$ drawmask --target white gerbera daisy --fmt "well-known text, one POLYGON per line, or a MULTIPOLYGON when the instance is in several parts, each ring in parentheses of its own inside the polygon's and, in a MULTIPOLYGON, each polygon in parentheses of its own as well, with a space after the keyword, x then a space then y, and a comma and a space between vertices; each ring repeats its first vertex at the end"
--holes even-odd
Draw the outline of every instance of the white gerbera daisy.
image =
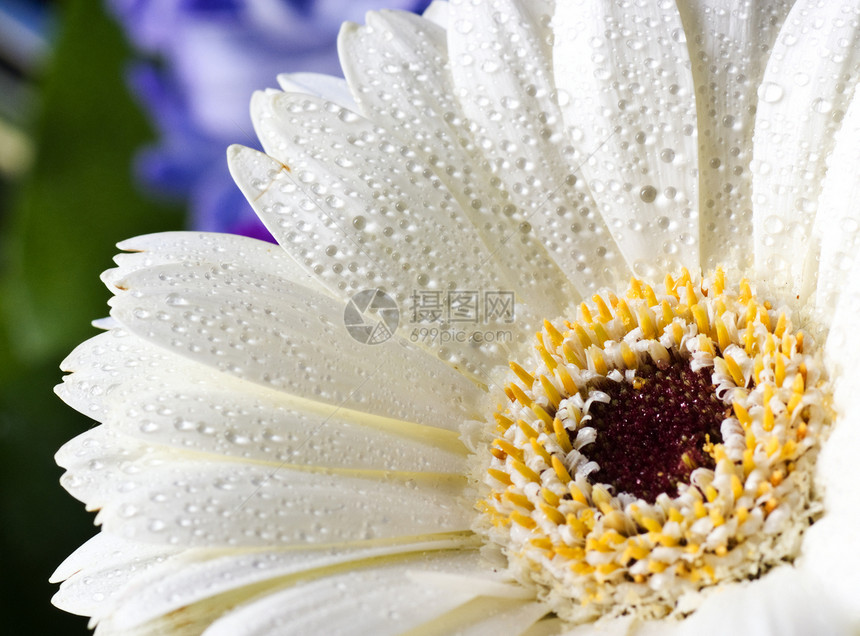
POLYGON ((860 71, 860 2, 777 2, 525 2, 435 2, 423 17, 397 12, 369 13, 366 26, 345 25, 339 43, 347 82, 320 76, 282 76, 283 91, 259 92, 251 102, 254 122, 267 154, 231 147, 230 164, 237 182, 282 247, 231 236, 177 233, 131 239, 104 280, 114 292, 106 332, 80 345, 66 361, 60 397, 101 423, 60 450, 64 487, 98 513, 102 531, 57 569, 59 607, 90 617, 100 634, 542 634, 599 629, 621 633, 846 633, 860 626, 860 547, 856 542, 859 438, 856 316, 860 305, 856 252, 860 226, 860 99, 853 98, 860 71))

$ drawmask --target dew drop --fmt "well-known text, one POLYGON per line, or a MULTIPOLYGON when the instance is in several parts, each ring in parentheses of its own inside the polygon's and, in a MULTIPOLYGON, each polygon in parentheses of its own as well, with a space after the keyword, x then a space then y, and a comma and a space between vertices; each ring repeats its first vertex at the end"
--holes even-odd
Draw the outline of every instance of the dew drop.
POLYGON ((764 222, 764 230, 770 234, 779 234, 783 232, 784 228, 784 224, 781 218, 775 215, 771 215, 766 218, 764 222))
POLYGON ((759 89, 759 96, 762 101, 769 103, 776 103, 784 96, 784 90, 782 86, 773 82, 765 82, 759 89))
POLYGON ((657 195, 657 191, 655 187, 649 185, 641 188, 639 195, 642 201, 646 203, 652 203, 656 199, 657 195))
POLYGON ((466 34, 470 33, 473 29, 474 25, 471 21, 463 19, 459 19, 456 24, 456 29, 459 33, 466 34))
POLYGON ((363 230, 366 226, 366 221, 365 217, 359 215, 354 218, 352 222, 354 228, 358 230, 363 230))
POLYGON ((674 41, 680 44, 686 43, 686 34, 682 28, 677 28, 672 31, 671 36, 674 41))
POLYGON ((812 105, 813 111, 824 114, 830 112, 833 106, 831 102, 823 98, 818 98, 813 101, 812 105))
POLYGON ((241 434, 234 431, 231 431, 225 434, 225 438, 231 443, 238 445, 246 445, 251 442, 251 438, 246 435, 241 434))
POLYGON ((671 163, 675 157, 675 153, 671 148, 666 148, 661 151, 660 156, 661 160, 667 163, 671 163))
POLYGON ((860 224, 855 218, 847 217, 842 219, 840 226, 842 230, 847 233, 856 233, 860 228, 860 224))
POLYGON ((188 300, 183 297, 179 294, 175 293, 170 293, 166 298, 166 304, 173 306, 184 306, 189 304, 188 300))

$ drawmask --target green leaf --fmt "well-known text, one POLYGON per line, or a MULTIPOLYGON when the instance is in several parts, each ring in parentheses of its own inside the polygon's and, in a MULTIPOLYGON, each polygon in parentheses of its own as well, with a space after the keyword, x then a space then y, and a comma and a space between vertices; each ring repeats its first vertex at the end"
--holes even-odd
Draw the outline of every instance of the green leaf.
POLYGON ((3 220, 0 283, 0 519, 0 541, 5 575, 0 585, 0 607, 4 634, 87 634, 86 619, 61 612, 48 604, 56 587, 46 581, 58 564, 94 532, 92 516, 57 483, 62 471, 52 461, 59 445, 94 424, 68 407, 51 393, 60 379, 59 362, 79 341, 96 334, 90 320, 106 315, 108 293, 98 280, 99 273, 110 266, 117 241, 140 233, 179 228, 183 214, 145 199, 131 181, 131 163, 135 150, 152 137, 152 132, 127 91, 124 76, 129 51, 116 24, 102 13, 102 2, 74 0, 56 5, 61 11, 62 30, 42 85, 42 109, 35 123, 37 153, 34 167, 14 196, 0 183, 0 198, 14 200, 15 206, 3 220))
POLYGON ((130 179, 133 153, 153 134, 126 88, 124 74, 129 52, 116 24, 101 12, 100 3, 78 1, 64 4, 63 27, 44 86, 43 107, 36 129, 37 151, 34 168, 23 185, 7 231, 5 270, 0 286, 9 350, 20 361, 36 362, 60 355, 73 343, 93 333, 88 322, 106 314, 107 291, 97 282, 99 273, 110 266, 117 241, 142 233, 179 228, 182 213, 144 198, 130 179))

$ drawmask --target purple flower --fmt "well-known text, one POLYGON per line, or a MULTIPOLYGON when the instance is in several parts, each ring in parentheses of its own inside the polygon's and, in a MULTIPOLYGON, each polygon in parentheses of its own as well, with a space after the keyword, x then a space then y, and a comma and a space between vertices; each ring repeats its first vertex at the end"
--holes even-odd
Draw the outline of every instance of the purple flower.
POLYGON ((269 235, 233 184, 226 167, 225 148, 232 143, 255 144, 248 108, 248 96, 261 86, 271 86, 279 73, 299 71, 341 75, 336 52, 337 33, 343 20, 362 20, 366 11, 384 6, 421 12, 430 0, 262 0, 111 0, 110 4, 134 45, 151 58, 131 70, 132 87, 142 100, 159 133, 159 142, 138 154, 136 170, 142 182, 156 192, 189 201, 192 228, 207 231, 223 231, 269 239, 269 235))

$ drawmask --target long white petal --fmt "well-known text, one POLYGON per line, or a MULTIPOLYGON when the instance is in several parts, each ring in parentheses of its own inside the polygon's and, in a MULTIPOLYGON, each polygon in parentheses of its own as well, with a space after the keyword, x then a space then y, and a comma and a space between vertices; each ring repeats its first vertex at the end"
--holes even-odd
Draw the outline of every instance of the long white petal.
POLYGON ((128 471, 134 472, 134 467, 138 461, 155 453, 156 449, 144 443, 116 432, 105 426, 98 426, 79 435, 65 443, 55 454, 55 460, 59 466, 70 470, 62 476, 60 482, 70 494, 86 504, 88 511, 98 510, 110 500, 108 484, 114 489, 132 488, 136 487, 135 481, 127 481, 128 471))
POLYGON ((414 569, 465 572, 476 569, 476 560, 461 552, 450 554, 432 554, 370 569, 357 571, 299 585, 267 596, 236 610, 214 624, 205 632, 205 636, 258 636, 274 634, 342 634, 380 636, 401 634, 439 616, 464 603, 481 593, 480 589, 447 588, 430 586, 411 581, 407 574, 414 569))
POLYGON ((363 112, 369 119, 382 122, 396 121, 391 131, 403 143, 409 146, 449 190, 486 245, 492 258, 484 267, 497 269, 534 313, 545 316, 560 316, 578 296, 567 277, 553 262, 535 232, 525 230, 523 214, 512 203, 513 192, 505 188, 505 174, 493 175, 485 156, 487 132, 473 133, 475 123, 464 117, 450 115, 460 110, 450 72, 445 31, 411 14, 402 12, 369 13, 367 26, 346 24, 342 30, 339 42, 345 72, 363 112))
POLYGON ((803 636, 814 634, 846 635, 850 633, 846 617, 827 590, 806 577, 801 569, 785 565, 754 581, 729 585, 714 589, 699 609, 681 622, 668 620, 644 625, 641 634, 651 636, 661 635, 694 636, 721 636, 725 634, 754 634, 764 636, 803 636))
POLYGON ((780 32, 766 68, 756 114, 753 154, 753 213, 755 244, 755 265, 759 279, 767 283, 767 292, 774 296, 805 301, 811 289, 803 285, 807 251, 810 247, 810 235, 819 205, 827 158, 834 146, 836 132, 849 104, 860 74, 860 25, 857 20, 860 4, 854 0, 820 3, 814 0, 799 0, 792 8, 780 32))
POLYGON ((589 0, 558 3, 555 18, 554 72, 566 128, 578 151, 583 173, 600 211, 633 271, 652 280, 680 267, 699 269, 699 237, 697 172, 696 107, 689 57, 683 27, 676 6, 665 3, 639 3, 634 12, 626 4, 589 0))
POLYGON ((548 613, 547 605, 531 600, 513 600, 508 598, 488 597, 479 597, 432 621, 411 632, 409 636, 497 636, 501 634, 516 636, 525 632, 548 613))
MULTIPOLYGON (((438 182, 420 172, 410 173, 408 157, 389 157, 380 162, 377 146, 389 143, 391 139, 349 119, 352 130, 342 131, 351 149, 340 155, 341 137, 333 138, 329 150, 316 132, 300 140, 314 140, 300 160, 307 169, 294 176, 285 164, 250 149, 232 147, 229 163, 235 179, 266 225, 290 252, 303 254, 304 262, 334 292, 346 297, 366 288, 381 287, 399 303, 407 321, 412 301, 419 292, 475 291, 479 293, 506 289, 495 273, 482 269, 490 257, 470 224, 447 199, 450 195, 437 191, 438 182), (340 174, 327 176, 323 185, 300 184, 302 178, 321 178, 329 169, 340 174), (325 167, 317 162, 315 150, 336 154, 325 167), (336 167, 338 161, 346 167, 336 167)), ((433 338, 426 345, 445 361, 474 376, 507 360, 507 348, 481 343, 433 338)), ((425 324, 401 323, 399 330, 407 339, 425 324)), ((322 118, 338 120, 337 112, 318 112, 322 118)), ((516 319, 526 324, 530 321, 524 307, 516 319)), ((297 97, 279 96, 281 104, 297 97)), ((324 106, 303 97, 314 108, 324 106)), ((311 127, 314 119, 301 117, 311 127)))
MULTIPOLYGON (((470 412, 479 393, 466 379, 412 345, 396 337, 373 346, 359 342, 344 328, 344 308, 328 296, 318 295, 287 280, 264 275, 249 269, 186 264, 182 266, 166 265, 134 272, 116 283, 125 289, 111 300, 111 315, 130 333, 181 356, 209 366, 212 370, 319 402, 415 422, 430 424, 450 415, 453 421, 470 412), (450 402, 440 413, 439 401, 450 402)), ((95 355, 65 368, 84 367, 101 363, 95 355)))
POLYGON ((590 296, 597 288, 616 285, 629 277, 629 271, 578 170, 581 159, 575 155, 565 131, 553 77, 549 24, 553 7, 548 3, 517 3, 510 0, 477 3, 459 0, 451 3, 452 28, 447 32, 456 99, 471 128, 475 144, 492 170, 493 177, 503 185, 510 201, 518 210, 517 220, 521 227, 529 228, 546 244, 550 256, 569 277, 581 295, 590 296))
POLYGON ((146 544, 125 540, 109 533, 101 532, 81 546, 60 565, 51 577, 51 582, 64 582, 52 600, 53 604, 66 611, 76 614, 90 616, 97 620, 116 610, 116 602, 123 590, 127 588, 130 582, 163 563, 172 559, 179 550, 169 546, 146 544))
POLYGON ((140 541, 189 546, 280 546, 311 542, 323 544, 468 530, 473 513, 462 502, 464 479, 439 474, 360 471, 311 471, 290 465, 266 466, 227 460, 212 461, 179 451, 143 449, 130 458, 127 449, 133 440, 123 442, 123 452, 92 453, 90 462, 62 461, 68 469, 62 481, 71 494, 100 510, 97 520, 109 532, 140 541), (103 467, 92 471, 93 460, 103 467))
POLYGON ((756 106, 759 99, 772 99, 778 87, 761 84, 767 55, 792 4, 791 0, 769 0, 741 3, 730 0, 686 0, 678 3, 691 53, 692 71, 696 88, 699 154, 699 215, 702 267, 707 271, 721 264, 734 263, 740 270, 751 266, 753 258, 752 182, 749 166, 756 106))
POLYGON ((194 264, 206 263, 224 267, 240 266, 273 276, 286 279, 319 292, 326 293, 326 288, 318 283, 282 248, 274 244, 237 235, 195 232, 167 232, 134 237, 120 242, 117 247, 129 253, 121 253, 114 257, 117 267, 104 273, 103 280, 115 291, 114 282, 133 272, 158 265, 187 263, 194 264))
POLYGON ((312 95, 337 104, 353 111, 357 110, 357 106, 350 92, 345 79, 322 74, 310 73, 293 73, 278 75, 278 83, 283 91, 301 93, 312 95))
MULTIPOLYGON (((828 515, 808 530, 805 538, 800 566, 801 572, 806 573, 811 584, 826 592, 829 602, 837 607, 831 611, 842 613, 842 617, 853 629, 844 628, 842 632, 856 634, 860 628, 860 605, 857 601, 857 594, 860 587, 860 554, 856 548, 858 519, 856 494, 850 504, 855 510, 828 515)), ((840 632, 822 630, 811 630, 806 633, 825 633, 836 634, 840 632)), ((822 613, 825 608, 815 610, 815 614, 822 613)))
POLYGON ((845 280, 852 274, 860 244, 860 169, 860 99, 856 95, 847 110, 843 123, 835 139, 835 147, 828 161, 829 166, 822 185, 821 195, 813 229, 814 247, 807 259, 808 268, 817 264, 817 284, 815 288, 815 319, 825 325, 829 323, 845 284, 845 280))
POLYGON ((857 395, 850 392, 856 388, 856 374, 860 368, 860 342, 857 336, 858 315, 860 317, 860 259, 855 259, 847 275, 842 277, 838 300, 830 322, 830 328, 826 335, 824 350, 829 371, 834 378, 839 378, 840 393, 847 396, 850 404, 850 398, 857 395))
POLYGON ((467 534, 454 537, 432 541, 387 544, 382 546, 287 550, 283 551, 259 550, 206 558, 197 551, 189 551, 162 567, 153 568, 143 577, 136 578, 133 584, 125 589, 115 619, 117 626, 132 627, 205 599, 235 590, 239 593, 244 587, 249 598, 258 595, 262 584, 268 583, 274 591, 283 587, 290 580, 333 574, 337 565, 340 570, 367 568, 367 560, 392 555, 427 552, 468 547, 476 541, 467 534))
POLYGON ((449 13, 449 4, 447 0, 433 0, 421 16, 443 28, 447 28, 449 13))
POLYGON ((272 389, 223 374, 115 329, 83 343, 69 359, 67 368, 77 369, 55 390, 68 405, 118 431, 152 445, 164 445, 192 451, 277 464, 284 463, 348 468, 462 473, 465 449, 455 433, 462 417, 456 410, 445 415, 447 404, 439 404, 436 410, 438 418, 428 427, 386 416, 368 414, 343 405, 337 406, 272 389), (87 365, 87 360, 98 359, 99 365, 87 365), (447 424, 450 430, 435 428, 447 424))

